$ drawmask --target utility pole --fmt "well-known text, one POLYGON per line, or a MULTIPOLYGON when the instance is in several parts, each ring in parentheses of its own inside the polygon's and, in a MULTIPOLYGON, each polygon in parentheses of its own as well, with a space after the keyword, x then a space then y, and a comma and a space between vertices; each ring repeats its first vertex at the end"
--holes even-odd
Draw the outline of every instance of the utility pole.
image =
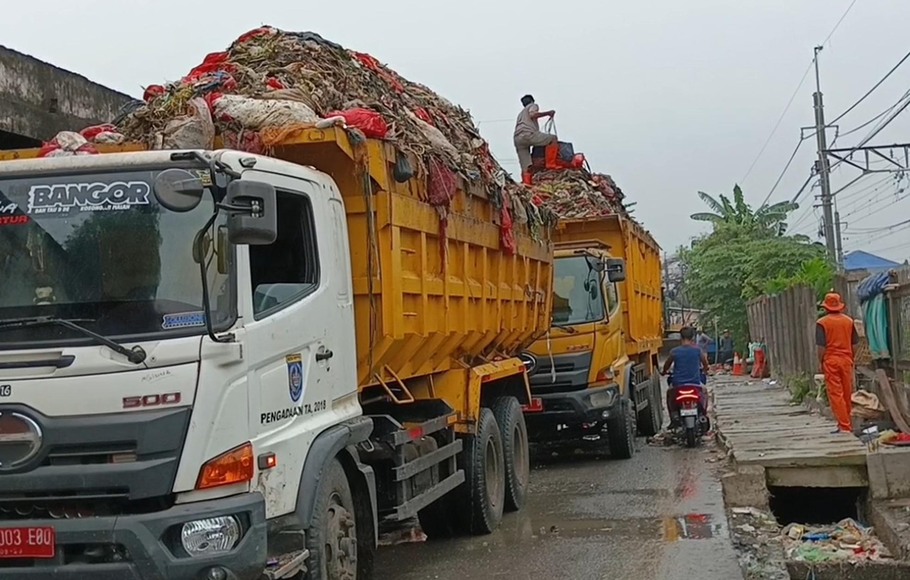
POLYGON ((814 50, 814 60, 817 91, 813 95, 814 104, 818 153, 817 170, 820 180, 822 192, 821 196, 824 224, 824 233, 828 254, 831 259, 836 260, 839 268, 842 262, 837 249, 839 237, 834 230, 839 229, 833 214, 833 203, 829 178, 829 167, 827 153, 826 126, 824 117, 823 98, 820 88, 820 80, 818 62, 818 56, 823 47, 818 45, 814 50))
POLYGON ((841 222, 839 213, 836 209, 834 215, 836 235, 837 268, 837 272, 843 272, 844 266, 844 257, 842 244, 841 227, 841 222))

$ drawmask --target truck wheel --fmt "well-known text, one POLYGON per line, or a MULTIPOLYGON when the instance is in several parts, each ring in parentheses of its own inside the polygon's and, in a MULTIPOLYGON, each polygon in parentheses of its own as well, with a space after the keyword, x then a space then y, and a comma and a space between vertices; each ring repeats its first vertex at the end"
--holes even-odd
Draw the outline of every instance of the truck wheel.
POLYGON ((519 511, 524 505, 526 500, 530 468, 530 459, 528 435, 521 406, 515 397, 502 397, 496 399, 493 403, 492 409, 502 437, 505 472, 505 511, 519 511))
POLYGON ((607 427, 608 441, 608 447, 612 457, 619 459, 630 459, 634 454, 635 450, 634 446, 635 440, 635 420, 633 407, 630 400, 623 398, 619 408, 620 412, 615 416, 608 419, 607 427))
POLYGON ((648 406, 637 414, 637 423, 638 433, 645 436, 652 436, 657 434, 662 426, 663 419, 662 408, 662 403, 660 399, 660 385, 659 381, 655 382, 652 376, 650 384, 644 393, 648 400, 648 406))
POLYGON ((471 534, 479 535, 491 533, 497 529, 502 520, 505 494, 505 480, 502 437, 493 412, 488 408, 482 408, 480 414, 475 435, 466 439, 464 451, 461 456, 462 468, 465 472, 465 484, 462 488, 461 507, 458 512, 462 519, 462 527, 471 534))
POLYGON ((307 580, 356 580, 358 571, 357 552, 357 530, 354 503, 349 483, 343 468, 337 459, 333 459, 325 471, 318 487, 313 519, 306 537, 306 544, 310 554, 307 566, 307 580))

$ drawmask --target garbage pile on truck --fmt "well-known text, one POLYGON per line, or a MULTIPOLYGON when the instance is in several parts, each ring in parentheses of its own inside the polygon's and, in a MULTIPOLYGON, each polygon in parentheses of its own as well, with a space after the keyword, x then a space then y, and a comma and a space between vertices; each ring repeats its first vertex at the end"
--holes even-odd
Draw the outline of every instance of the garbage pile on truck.
POLYGON ((591 172, 585 169, 559 169, 533 172, 531 189, 534 195, 534 203, 546 210, 550 210, 562 219, 579 219, 604 217, 614 215, 629 217, 629 213, 624 201, 624 193, 609 175, 591 172))
POLYGON ((513 223, 528 224, 533 233, 556 223, 554 214, 533 204, 529 190, 511 180, 490 153, 489 145, 481 136, 469 113, 423 85, 407 80, 368 54, 347 49, 312 32, 289 32, 266 26, 242 34, 226 51, 210 53, 180 81, 146 87, 143 98, 110 124, 61 135, 44 146, 44 155, 91 154, 95 143, 139 142, 153 149, 212 149, 218 139, 220 146, 264 155, 296 132, 317 128, 344 127, 356 142, 364 138, 385 140, 399 152, 395 168, 396 178, 405 181, 413 174, 428 176, 428 201, 438 209, 443 220, 448 210, 449 195, 458 179, 483 189, 497 208, 506 247, 513 223))

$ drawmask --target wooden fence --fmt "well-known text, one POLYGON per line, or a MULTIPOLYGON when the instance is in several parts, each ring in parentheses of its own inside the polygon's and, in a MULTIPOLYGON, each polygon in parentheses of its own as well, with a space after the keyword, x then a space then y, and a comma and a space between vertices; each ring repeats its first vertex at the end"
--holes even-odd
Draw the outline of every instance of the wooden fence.
POLYGON ((768 354, 772 375, 778 378, 787 378, 802 375, 811 376, 818 372, 817 351, 815 344, 815 327, 817 319, 817 300, 813 289, 806 287, 796 287, 778 294, 760 297, 748 303, 748 315, 751 340, 764 342, 768 347, 768 354))

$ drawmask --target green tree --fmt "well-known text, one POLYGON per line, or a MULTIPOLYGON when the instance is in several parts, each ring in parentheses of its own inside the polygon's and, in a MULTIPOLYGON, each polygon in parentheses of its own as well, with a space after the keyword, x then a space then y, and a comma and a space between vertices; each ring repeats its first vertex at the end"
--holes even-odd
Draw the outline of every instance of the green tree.
POLYGON ((701 199, 712 211, 692 214, 691 219, 698 221, 706 221, 714 224, 737 225, 777 235, 784 235, 787 228, 786 220, 788 215, 799 207, 796 203, 785 201, 770 205, 764 204, 754 211, 746 202, 742 190, 738 184, 733 188, 733 202, 726 196, 722 194, 716 199, 707 193, 699 191, 698 194, 701 199))
POLYGON ((732 331, 738 345, 743 346, 748 338, 747 302, 761 294, 782 291, 795 284, 806 283, 818 288, 830 285, 833 272, 822 245, 812 243, 804 236, 791 236, 785 234, 787 217, 797 207, 788 202, 762 206, 755 212, 745 203, 741 189, 736 185, 732 204, 724 195, 718 201, 700 191, 700 196, 715 213, 694 214, 691 219, 712 222, 712 231, 694 240, 690 248, 680 253, 680 259, 685 266, 687 295, 693 306, 705 311, 709 321, 718 320, 718 325, 732 331))

